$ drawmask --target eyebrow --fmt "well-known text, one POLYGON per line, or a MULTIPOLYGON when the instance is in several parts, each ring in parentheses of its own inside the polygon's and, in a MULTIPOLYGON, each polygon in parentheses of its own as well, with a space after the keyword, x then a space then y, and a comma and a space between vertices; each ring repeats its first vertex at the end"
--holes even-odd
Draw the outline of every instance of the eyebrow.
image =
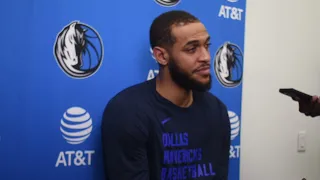
MULTIPOLYGON (((191 45, 195 45, 199 44, 199 40, 193 40, 188 42, 184 45, 186 46, 191 45)), ((205 42, 207 42, 205 43, 209 42, 211 37, 209 36, 208 36, 205 42)))

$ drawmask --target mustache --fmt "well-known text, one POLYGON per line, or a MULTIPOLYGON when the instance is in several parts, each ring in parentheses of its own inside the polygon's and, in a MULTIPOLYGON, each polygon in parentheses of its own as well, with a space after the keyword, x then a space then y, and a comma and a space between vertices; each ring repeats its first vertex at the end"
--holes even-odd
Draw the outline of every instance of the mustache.
POLYGON ((200 70, 209 68, 210 70, 211 66, 211 65, 207 63, 205 64, 203 64, 194 70, 193 73, 200 71, 200 70))

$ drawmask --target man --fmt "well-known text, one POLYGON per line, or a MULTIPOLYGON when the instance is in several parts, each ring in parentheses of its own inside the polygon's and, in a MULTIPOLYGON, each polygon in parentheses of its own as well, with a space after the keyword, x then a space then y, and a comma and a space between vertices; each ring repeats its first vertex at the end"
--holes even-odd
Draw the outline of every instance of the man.
POLYGON ((150 29, 150 43, 153 50, 153 54, 159 64, 159 73, 156 78, 127 88, 111 99, 104 112, 102 126, 103 149, 106 179, 111 180, 165 180, 170 179, 227 180, 228 174, 230 139, 230 124, 226 106, 216 97, 207 91, 211 88, 210 61, 211 57, 209 52, 210 38, 204 25, 195 16, 183 11, 169 11, 157 17, 153 22, 150 29))
POLYGON ((295 100, 298 101, 299 105, 299 111, 307 116, 314 117, 316 117, 320 115, 320 98, 317 96, 313 96, 311 102, 307 102, 295 100))

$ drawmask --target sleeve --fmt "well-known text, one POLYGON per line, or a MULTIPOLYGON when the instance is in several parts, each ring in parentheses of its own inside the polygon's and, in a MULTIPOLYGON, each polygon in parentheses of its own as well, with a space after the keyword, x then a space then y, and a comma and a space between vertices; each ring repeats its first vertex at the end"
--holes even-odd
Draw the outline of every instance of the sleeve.
POLYGON ((125 107, 121 104, 116 105, 116 103, 109 103, 105 109, 102 121, 102 135, 103 157, 105 174, 106 180, 149 180, 148 167, 147 149, 146 147, 148 132, 141 116, 129 107, 125 107))
POLYGON ((220 157, 219 170, 219 176, 218 180, 228 180, 229 170, 229 158, 231 141, 230 138, 231 129, 229 117, 227 108, 221 101, 221 103, 222 123, 223 124, 222 131, 222 153, 220 157))

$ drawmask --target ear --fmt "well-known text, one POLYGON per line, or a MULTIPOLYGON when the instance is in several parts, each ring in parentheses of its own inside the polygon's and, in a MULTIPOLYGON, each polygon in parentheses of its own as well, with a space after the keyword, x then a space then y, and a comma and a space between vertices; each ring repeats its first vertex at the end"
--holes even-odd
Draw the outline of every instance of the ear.
POLYGON ((156 59, 158 63, 164 66, 168 64, 169 59, 169 55, 166 49, 156 46, 158 47, 154 47, 153 50, 153 54, 156 59))

